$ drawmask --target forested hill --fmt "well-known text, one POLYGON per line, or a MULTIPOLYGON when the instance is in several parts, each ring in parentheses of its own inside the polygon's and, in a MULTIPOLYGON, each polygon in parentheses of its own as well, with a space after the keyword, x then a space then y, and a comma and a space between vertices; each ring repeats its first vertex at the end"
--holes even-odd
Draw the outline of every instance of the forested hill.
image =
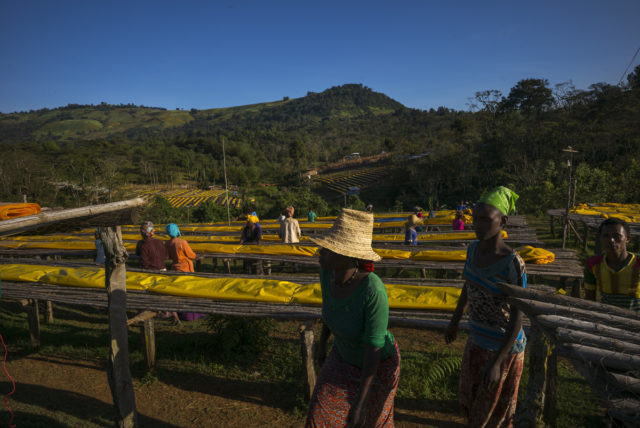
POLYGON ((383 94, 375 92, 361 85, 350 84, 332 88, 320 93, 309 92, 305 97, 294 99, 284 98, 280 101, 243 106, 202 110, 177 110, 131 105, 111 105, 104 103, 95 106, 72 104, 59 108, 7 114, 0 114, 0 143, 12 143, 30 141, 75 141, 103 139, 135 139, 161 135, 170 130, 175 134, 199 132, 206 134, 216 127, 231 128, 242 126, 287 126, 313 123, 324 120, 365 117, 392 113, 399 110, 407 110, 404 106, 383 94))
MULTIPOLYGON (((443 107, 426 111, 407 108, 390 98, 361 85, 345 85, 299 98, 246 106, 205 110, 177 111, 127 105, 69 106, 58 109, 0 115, 0 140, 4 153, 0 160, 0 200, 16 200, 24 192, 32 199, 60 198, 60 193, 50 192, 49 182, 70 181, 85 189, 97 185, 115 188, 127 183, 147 184, 191 182, 204 186, 222 182, 222 145, 224 141, 229 182, 244 189, 263 183, 277 183, 287 186, 297 186, 301 171, 336 160, 353 151, 368 155, 386 151, 394 154, 388 176, 368 198, 386 207, 398 201, 408 207, 430 200, 451 205, 455 200, 476 198, 483 189, 499 184, 510 186, 521 194, 520 207, 522 211, 539 211, 551 206, 563 206, 567 174, 562 149, 569 144, 579 151, 573 162, 578 180, 577 202, 618 201, 640 201, 640 65, 629 75, 627 84, 619 86, 597 83, 583 90, 566 83, 551 86, 546 79, 523 78, 506 95, 492 89, 470 95, 470 111, 454 111, 443 107), (428 156, 409 162, 408 155, 429 152, 428 156)), ((80 202, 80 193, 72 200, 80 202)))

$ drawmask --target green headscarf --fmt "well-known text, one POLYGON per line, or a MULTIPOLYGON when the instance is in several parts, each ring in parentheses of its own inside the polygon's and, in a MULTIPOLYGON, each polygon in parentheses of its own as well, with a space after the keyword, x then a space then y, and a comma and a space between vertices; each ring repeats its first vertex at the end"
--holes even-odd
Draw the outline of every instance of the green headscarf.
POLYGON ((513 191, 503 186, 499 186, 482 195, 478 201, 478 203, 483 203, 491 205, 495 207, 501 211, 503 215, 509 215, 515 213, 515 203, 519 196, 513 191))

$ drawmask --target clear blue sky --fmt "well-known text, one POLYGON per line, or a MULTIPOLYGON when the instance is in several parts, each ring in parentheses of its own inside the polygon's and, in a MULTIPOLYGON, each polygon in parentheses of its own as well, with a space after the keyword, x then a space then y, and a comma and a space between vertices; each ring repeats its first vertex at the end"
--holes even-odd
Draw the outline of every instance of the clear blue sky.
MULTIPOLYGON (((192 1, 0 0, 0 113, 67 105, 65 104, 130 103, 170 108, 199 109, 240 105, 297 97, 347 83, 361 83, 410 107, 424 109, 441 106, 464 110, 476 91, 496 88, 505 94, 522 78, 547 78, 552 85, 570 80, 581 90, 596 82, 617 83, 640 43, 640 0, 485 1, 393 0, 383 1, 239 0, 192 1)), ((640 62, 640 54, 631 69, 640 62)))

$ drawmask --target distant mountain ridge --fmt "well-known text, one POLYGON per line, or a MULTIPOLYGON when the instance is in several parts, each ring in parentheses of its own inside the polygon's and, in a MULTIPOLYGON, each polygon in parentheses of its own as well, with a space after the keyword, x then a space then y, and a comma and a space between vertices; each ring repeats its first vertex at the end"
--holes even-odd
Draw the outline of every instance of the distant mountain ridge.
POLYGON ((219 126, 223 128, 243 126, 253 127, 257 124, 263 125, 293 121, 301 125, 326 120, 350 118, 363 118, 409 110, 400 103, 361 84, 348 84, 334 87, 318 93, 310 92, 304 97, 293 99, 284 98, 278 101, 243 106, 197 110, 168 110, 163 108, 128 105, 111 105, 104 103, 97 105, 86 105, 70 104, 64 107, 16 113, 0 114, 0 143, 17 143, 27 141, 39 142, 48 140, 65 141, 110 140, 115 138, 134 139, 141 135, 162 134, 168 131, 173 135, 198 129, 208 129, 219 126))

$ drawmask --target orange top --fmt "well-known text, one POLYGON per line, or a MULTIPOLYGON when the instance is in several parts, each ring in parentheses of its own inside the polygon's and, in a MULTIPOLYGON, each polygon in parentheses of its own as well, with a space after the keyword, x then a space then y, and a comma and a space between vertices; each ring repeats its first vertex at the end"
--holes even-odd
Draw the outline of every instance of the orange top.
POLYGON ((194 268, 192 260, 196 258, 196 254, 192 250, 187 242, 180 238, 173 238, 166 243, 168 255, 172 260, 171 270, 186 272, 194 272, 194 268))

